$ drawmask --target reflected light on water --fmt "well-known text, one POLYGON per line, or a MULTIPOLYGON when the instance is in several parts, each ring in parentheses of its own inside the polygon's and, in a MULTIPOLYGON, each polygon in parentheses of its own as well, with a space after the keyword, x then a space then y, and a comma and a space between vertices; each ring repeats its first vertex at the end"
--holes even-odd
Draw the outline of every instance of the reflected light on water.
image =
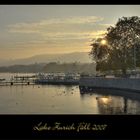
POLYGON ((109 104, 111 100, 111 98, 107 97, 102 97, 98 99, 100 100, 98 101, 100 101, 104 104, 109 104))

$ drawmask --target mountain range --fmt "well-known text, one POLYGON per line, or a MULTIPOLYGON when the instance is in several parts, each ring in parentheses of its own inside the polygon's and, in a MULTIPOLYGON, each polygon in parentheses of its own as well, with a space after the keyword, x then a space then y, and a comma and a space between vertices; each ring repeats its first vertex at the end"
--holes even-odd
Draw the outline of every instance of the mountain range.
POLYGON ((57 54, 45 54, 37 55, 30 57, 22 59, 8 60, 0 60, 0 66, 4 66, 17 65, 26 65, 38 63, 48 63, 52 62, 67 63, 79 62, 82 63, 91 63, 92 61, 92 60, 89 56, 88 52, 75 52, 73 53, 57 54))

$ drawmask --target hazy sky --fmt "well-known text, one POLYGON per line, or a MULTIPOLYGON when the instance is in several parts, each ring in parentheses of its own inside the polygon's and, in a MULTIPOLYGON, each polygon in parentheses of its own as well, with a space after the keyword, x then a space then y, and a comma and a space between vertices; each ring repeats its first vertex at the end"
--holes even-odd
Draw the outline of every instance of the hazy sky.
POLYGON ((14 5, 0 5, 0 59, 6 58, 8 59, 12 59, 28 57, 35 55, 43 54, 48 53, 66 53, 78 51, 81 52, 90 51, 91 47, 89 45, 92 39, 100 36, 105 32, 107 27, 116 23, 118 19, 123 16, 140 16, 140 5, 61 5, 14 5))

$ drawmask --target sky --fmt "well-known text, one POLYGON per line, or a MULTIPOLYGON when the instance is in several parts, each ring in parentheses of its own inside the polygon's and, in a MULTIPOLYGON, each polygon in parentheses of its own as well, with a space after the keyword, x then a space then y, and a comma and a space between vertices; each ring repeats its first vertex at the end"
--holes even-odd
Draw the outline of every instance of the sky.
POLYGON ((117 19, 126 16, 140 16, 140 5, 0 5, 0 59, 14 59, 31 57, 31 56, 43 54, 80 52, 88 52, 91 50, 91 46, 90 46, 92 39, 97 38, 103 35, 108 27, 115 24, 119 20, 117 19))

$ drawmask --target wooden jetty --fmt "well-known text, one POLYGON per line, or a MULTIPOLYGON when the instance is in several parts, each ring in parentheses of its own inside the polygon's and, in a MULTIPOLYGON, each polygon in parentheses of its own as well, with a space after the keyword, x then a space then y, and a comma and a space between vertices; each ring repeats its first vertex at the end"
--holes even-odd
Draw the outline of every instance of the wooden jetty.
POLYGON ((34 85, 36 83, 32 82, 28 82, 30 81, 26 82, 20 82, 16 81, 18 82, 14 81, 15 82, 8 81, 4 81, 6 82, 0 82, 0 86, 7 86, 20 85, 34 85))
POLYGON ((12 76, 10 80, 8 81, 7 82, 5 78, 4 80, 4 78, 0 80, 0 86, 6 86, 21 85, 32 85, 36 83, 34 81, 36 77, 35 75, 31 76, 19 76, 15 75, 17 76, 12 76))

